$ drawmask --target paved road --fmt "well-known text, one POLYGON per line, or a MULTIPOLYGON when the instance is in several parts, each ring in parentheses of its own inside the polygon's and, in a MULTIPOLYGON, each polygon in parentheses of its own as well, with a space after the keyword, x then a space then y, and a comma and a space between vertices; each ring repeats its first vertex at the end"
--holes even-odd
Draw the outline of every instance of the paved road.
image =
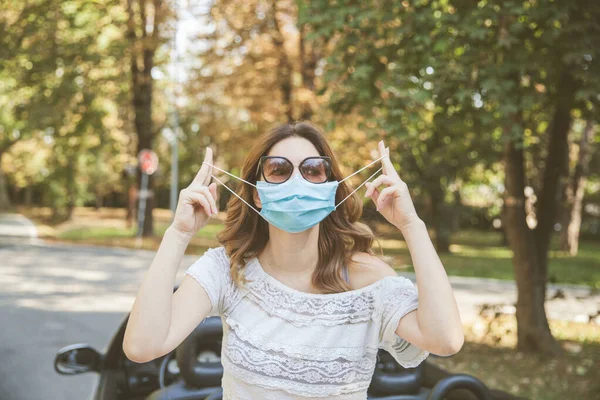
MULTIPOLYGON (((67 377, 56 374, 53 368, 53 362, 56 351, 66 345, 85 342, 102 351, 126 312, 130 310, 140 282, 155 253, 150 251, 67 245, 21 244, 0 239, 0 318, 2 322, 0 333, 0 399, 20 400, 43 399, 58 399, 73 400, 86 399, 96 377, 93 373, 67 377)), ((516 295, 513 283, 494 280, 450 277, 461 311, 462 322, 468 322, 477 314, 477 305, 484 302, 510 303, 515 301, 516 295)), ((550 316, 570 319, 598 309, 600 302, 600 295, 589 295, 589 288, 569 287, 565 289, 566 299, 548 301, 546 307, 550 316)), ((184 271, 198 256, 185 256, 178 273, 177 282, 181 280, 184 271)), ((551 297, 555 290, 551 287, 548 292, 551 297)))
MULTIPOLYGON (((67 345, 78 343, 87 343, 99 350, 103 351, 117 326, 131 307, 140 282, 155 253, 147 251, 138 251, 56 245, 21 245, 11 241, 7 243, 0 238, 0 327, 0 399, 20 400, 45 399, 86 400, 96 378, 95 374, 84 374, 76 376, 60 376, 53 370, 53 361, 57 350, 67 345)), ((177 281, 181 279, 185 267, 191 264, 196 257, 186 256, 179 270, 177 281)))

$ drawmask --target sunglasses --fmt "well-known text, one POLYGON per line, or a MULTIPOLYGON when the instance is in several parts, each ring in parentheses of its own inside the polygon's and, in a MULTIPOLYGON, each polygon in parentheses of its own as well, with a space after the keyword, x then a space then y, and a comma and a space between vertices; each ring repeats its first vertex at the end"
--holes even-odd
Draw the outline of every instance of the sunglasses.
MULTIPOLYGON (((292 175, 294 168, 294 164, 287 158, 280 156, 262 156, 259 161, 257 168, 257 176, 262 176, 265 181, 269 183, 279 184, 287 181, 292 175)), ((327 182, 331 175, 331 159, 326 156, 315 156, 313 157, 308 157, 301 161, 298 168, 303 178, 309 182, 318 184, 327 182)))

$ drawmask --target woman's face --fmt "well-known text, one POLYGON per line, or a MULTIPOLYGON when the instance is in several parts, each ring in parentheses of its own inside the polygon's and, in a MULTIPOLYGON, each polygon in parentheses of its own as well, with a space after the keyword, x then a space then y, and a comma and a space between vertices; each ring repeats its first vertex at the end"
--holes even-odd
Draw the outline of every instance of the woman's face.
MULTIPOLYGON (((299 137, 290 137, 276 143, 266 155, 271 156, 279 156, 284 157, 290 160, 294 166, 291 178, 295 175, 301 175, 301 174, 298 168, 299 164, 307 157, 318 157, 320 155, 316 148, 309 140, 299 137)), ((258 192, 254 189, 254 201, 257 206, 262 208, 258 192)), ((262 174, 257 180, 264 181, 262 174)))

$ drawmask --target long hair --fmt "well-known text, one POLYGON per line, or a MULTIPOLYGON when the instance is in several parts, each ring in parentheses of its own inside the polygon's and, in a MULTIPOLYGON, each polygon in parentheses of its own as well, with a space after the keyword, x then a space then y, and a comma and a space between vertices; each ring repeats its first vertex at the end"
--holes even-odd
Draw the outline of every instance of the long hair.
MULTIPOLYGON (((363 205, 360 196, 356 192, 320 222, 318 242, 318 262, 312 278, 312 284, 325 293, 338 293, 353 289, 342 277, 342 269, 344 265, 350 265, 353 252, 365 252, 373 256, 372 244, 375 237, 373 231, 365 224, 359 221, 363 211, 363 205)), ((224 247, 231 261, 231 277, 237 286, 250 281, 243 274, 247 261, 261 253, 269 238, 268 223, 264 219, 235 196, 231 196, 228 202, 224 229, 217 234, 217 239, 224 247)), ((241 178, 254 184, 258 181, 257 170, 260 157, 267 154, 274 145, 285 138, 300 137, 308 140, 313 144, 321 156, 328 156, 331 160, 331 178, 340 181, 343 177, 334 153, 320 129, 306 121, 278 125, 262 135, 248 153, 241 172, 241 178)), ((235 192, 255 208, 260 209, 253 201, 253 186, 241 182, 241 189, 235 192)), ((336 205, 353 191, 344 181, 339 184, 336 194, 336 205)))

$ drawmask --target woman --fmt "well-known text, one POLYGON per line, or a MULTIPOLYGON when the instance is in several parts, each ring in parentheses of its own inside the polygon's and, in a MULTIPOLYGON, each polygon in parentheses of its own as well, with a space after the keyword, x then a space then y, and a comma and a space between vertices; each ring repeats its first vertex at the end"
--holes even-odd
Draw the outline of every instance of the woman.
POLYGON ((375 202, 380 213, 403 233, 413 260, 418 288, 408 279, 397 275, 394 269, 375 255, 371 249, 374 235, 367 226, 359 222, 362 212, 362 201, 357 193, 346 184, 333 152, 321 131, 308 122, 280 125, 261 137, 248 155, 239 179, 244 183, 238 193, 227 187, 234 194, 228 204, 224 230, 216 236, 222 246, 209 249, 187 269, 178 290, 172 294, 177 269, 189 241, 218 210, 216 183, 210 183, 213 172, 212 149, 207 148, 203 165, 189 187, 181 191, 174 221, 168 229, 138 292, 127 326, 123 345, 128 358, 144 363, 166 354, 176 348, 204 318, 210 315, 221 315, 223 322, 223 343, 221 359, 224 369, 222 381, 224 399, 366 399, 379 348, 386 349, 403 367, 417 367, 429 354, 450 355, 460 351, 464 338, 458 308, 445 271, 432 244, 423 221, 418 217, 405 184, 396 173, 382 140, 379 145, 382 174, 367 184, 366 196, 375 202))

